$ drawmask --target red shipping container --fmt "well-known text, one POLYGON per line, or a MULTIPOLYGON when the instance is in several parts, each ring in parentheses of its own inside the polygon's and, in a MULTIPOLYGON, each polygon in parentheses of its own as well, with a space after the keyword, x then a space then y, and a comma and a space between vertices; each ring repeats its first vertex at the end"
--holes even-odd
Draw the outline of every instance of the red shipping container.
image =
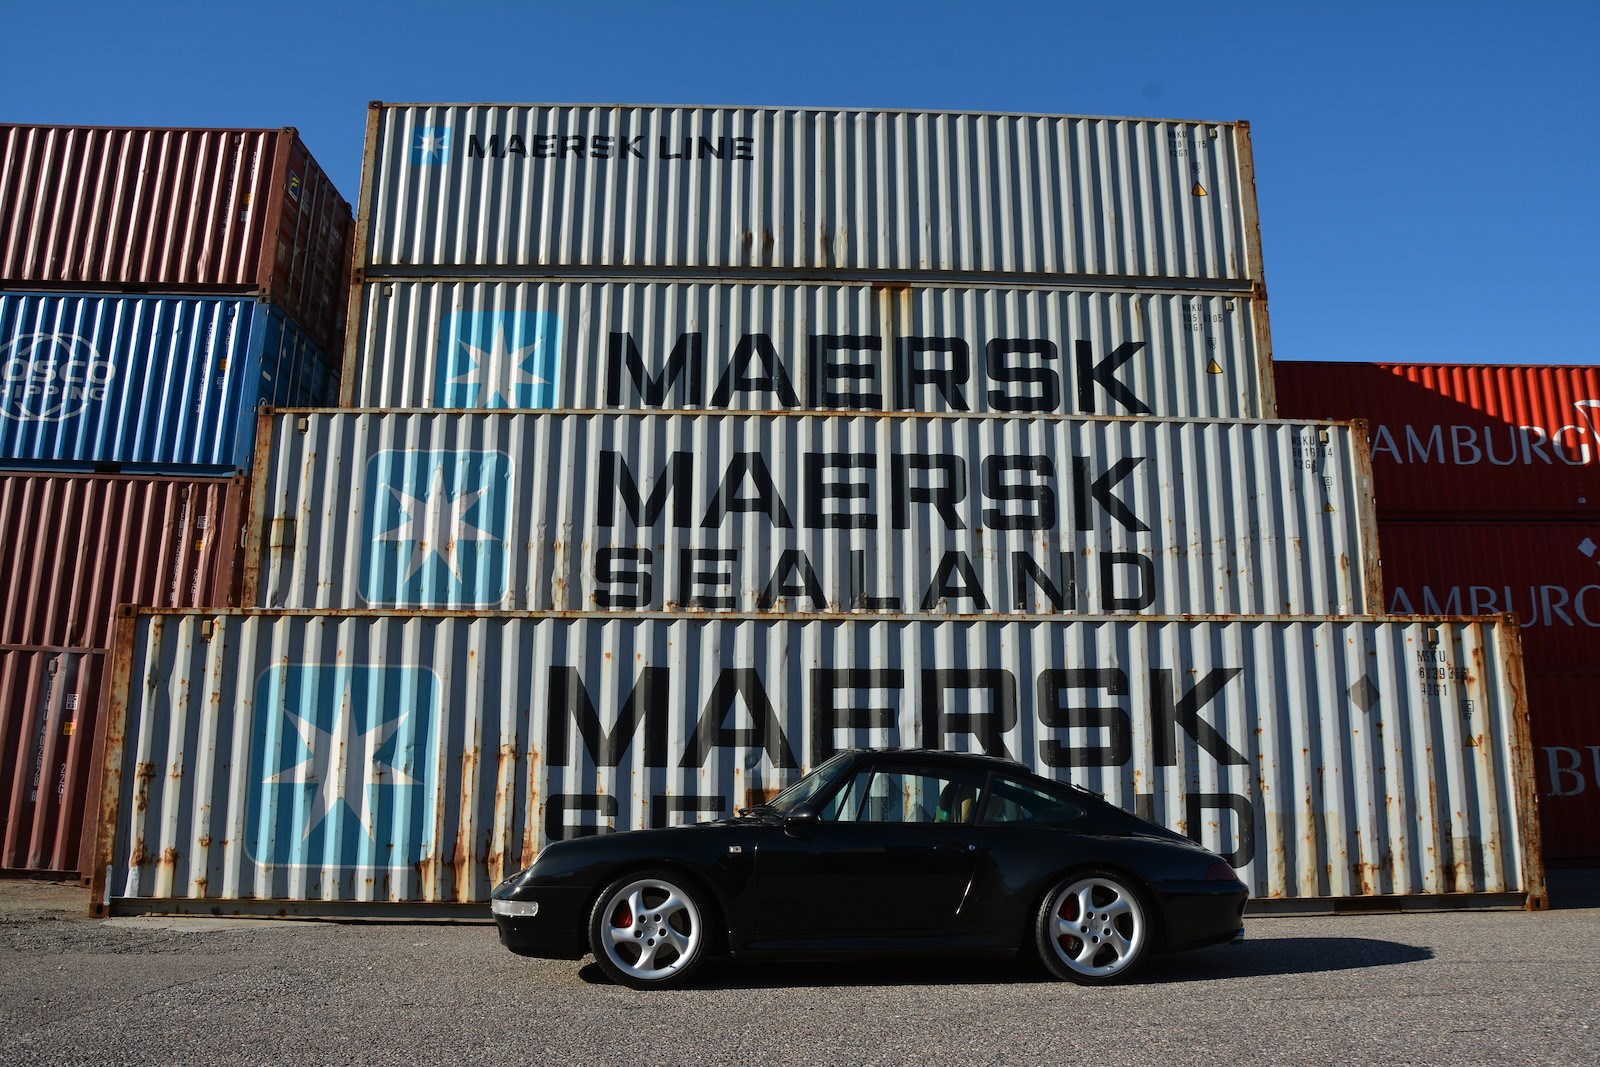
POLYGON ((1600 514, 1600 368, 1584 366, 1542 366, 1296 362, 1275 360, 1279 418, 1366 419, 1370 424, 1376 505, 1379 517, 1495 514, 1520 517, 1536 511, 1574 516, 1600 514))
POLYGON ((109 475, 0 473, 0 645, 42 648, 109 649, 115 611, 119 604, 172 607, 236 606, 242 563, 241 528, 247 496, 245 479, 187 479, 109 475))
POLYGON ((1501 522, 1403 521, 1393 519, 1379 522, 1379 541, 1386 610, 1398 614, 1476 615, 1515 612, 1521 620, 1525 663, 1529 671, 1600 670, 1600 521, 1501 522))
POLYGON ((255 294, 276 303, 328 354, 342 353, 351 264, 353 224, 350 208, 292 129, 173 129, 0 125, 0 281, 7 287, 255 294))
POLYGON ((1543 848, 1546 861, 1570 864, 1600 863, 1600 672, 1529 672, 1527 679, 1543 833, 1543 848))
POLYGON ((0 649, 0 797, 5 821, 0 831, 0 870, 67 873, 81 871, 80 855, 87 818, 95 741, 102 710, 102 687, 108 656, 104 652, 0 649))

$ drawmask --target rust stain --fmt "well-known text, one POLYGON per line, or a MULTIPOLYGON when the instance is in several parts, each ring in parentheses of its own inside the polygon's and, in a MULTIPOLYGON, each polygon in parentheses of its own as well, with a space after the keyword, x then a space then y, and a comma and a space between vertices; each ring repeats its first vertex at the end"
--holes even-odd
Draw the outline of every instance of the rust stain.
POLYGON ((158 865, 160 867, 164 867, 175 868, 181 855, 181 854, 176 848, 169 846, 163 850, 158 865))

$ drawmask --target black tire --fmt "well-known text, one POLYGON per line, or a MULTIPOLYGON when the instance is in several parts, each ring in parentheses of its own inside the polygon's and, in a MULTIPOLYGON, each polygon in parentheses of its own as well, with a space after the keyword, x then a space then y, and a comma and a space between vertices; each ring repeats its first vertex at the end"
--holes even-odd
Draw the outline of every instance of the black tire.
POLYGON ((686 982, 704 960, 710 934, 707 923, 709 912, 699 893, 674 871, 648 869, 627 873, 607 886, 598 896, 589 920, 589 944, 599 967, 611 980, 634 989, 661 989, 686 982))
POLYGON ((1041 961, 1056 977, 1086 985, 1109 984, 1122 981, 1135 972, 1149 954, 1154 933, 1154 915, 1142 887, 1125 875, 1104 870, 1076 871, 1062 878, 1046 894, 1035 920, 1035 943, 1041 961))

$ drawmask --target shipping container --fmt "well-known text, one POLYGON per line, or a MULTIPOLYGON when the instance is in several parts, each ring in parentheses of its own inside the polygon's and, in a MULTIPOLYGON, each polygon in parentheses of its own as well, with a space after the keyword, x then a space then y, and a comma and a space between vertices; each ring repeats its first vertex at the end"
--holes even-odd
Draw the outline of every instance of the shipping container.
POLYGON ((372 277, 404 272, 529 274, 588 269, 772 276, 802 272, 838 279, 851 274, 1088 277, 1188 283, 1248 292, 1263 279, 1248 124, 959 112, 624 106, 373 103, 369 113, 356 239, 356 266, 372 277))
POLYGON ((319 411, 279 411, 263 419, 244 594, 246 606, 300 608, 394 606, 530 610, 801 611, 919 611, 942 613, 1348 614, 1379 611, 1381 589, 1362 433, 1352 424, 941 416, 319 411))
POLYGON ((1533 512, 1584 518, 1600 514, 1600 367, 1426 364, 1276 362, 1278 412, 1281 417, 1359 419, 1370 421, 1378 512, 1384 517, 1508 516, 1523 519, 1533 512))
POLYGON ((0 468, 227 476, 248 469, 253 453, 258 405, 332 405, 337 395, 337 376, 307 336, 275 306, 247 298, 0 292, 0 468))
POLYGON ((1566 866, 1600 864, 1600 672, 1593 669, 1571 672, 1529 671, 1527 681, 1539 786, 1545 859, 1566 866))
POLYGON ((82 870, 80 857, 86 813, 97 811, 97 799, 91 799, 92 757, 97 733, 107 656, 103 651, 0 648, 0 804, 5 805, 0 837, 0 871, 69 874, 82 870))
POLYGON ((342 350, 353 228, 351 210, 292 129, 162 129, 0 124, 0 279, 8 286, 52 289, 135 289, 152 292, 250 293, 279 304, 326 353, 342 350))
POLYGON ((103 909, 340 911, 342 905, 484 902, 493 886, 556 838, 718 817, 769 796, 836 749, 856 745, 924 747, 1005 754, 1193 837, 1229 860, 1257 898, 1300 901, 1447 894, 1510 894, 1536 908, 1546 900, 1517 628, 1497 620, 1343 618, 937 620, 931 617, 802 618, 404 613, 140 613, 120 619, 92 900, 103 909))
POLYGON ((237 607, 242 559, 242 529, 248 494, 245 479, 181 479, 112 475, 6 473, 0 473, 0 645, 109 649, 116 608, 122 604, 163 607, 237 607))
POLYGON ((1057 287, 626 281, 426 281, 390 279, 362 286, 343 374, 345 406, 417 407, 822 409, 1270 418, 1272 371, 1264 311, 1251 296, 1057 287))
POLYGON ((1523 522, 1387 521, 1379 525, 1386 605, 1393 614, 1495 615, 1514 611, 1522 624, 1526 662, 1530 671, 1600 670, 1600 528, 1588 522, 1538 521, 1532 517, 1523 522))

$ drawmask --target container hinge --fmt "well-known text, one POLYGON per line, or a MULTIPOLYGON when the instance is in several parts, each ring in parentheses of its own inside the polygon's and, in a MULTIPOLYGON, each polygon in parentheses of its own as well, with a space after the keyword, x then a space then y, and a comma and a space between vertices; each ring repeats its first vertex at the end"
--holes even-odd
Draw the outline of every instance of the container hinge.
POLYGON ((208 641, 212 639, 214 628, 214 621, 210 619, 204 619, 200 625, 200 638, 204 641, 208 641))

